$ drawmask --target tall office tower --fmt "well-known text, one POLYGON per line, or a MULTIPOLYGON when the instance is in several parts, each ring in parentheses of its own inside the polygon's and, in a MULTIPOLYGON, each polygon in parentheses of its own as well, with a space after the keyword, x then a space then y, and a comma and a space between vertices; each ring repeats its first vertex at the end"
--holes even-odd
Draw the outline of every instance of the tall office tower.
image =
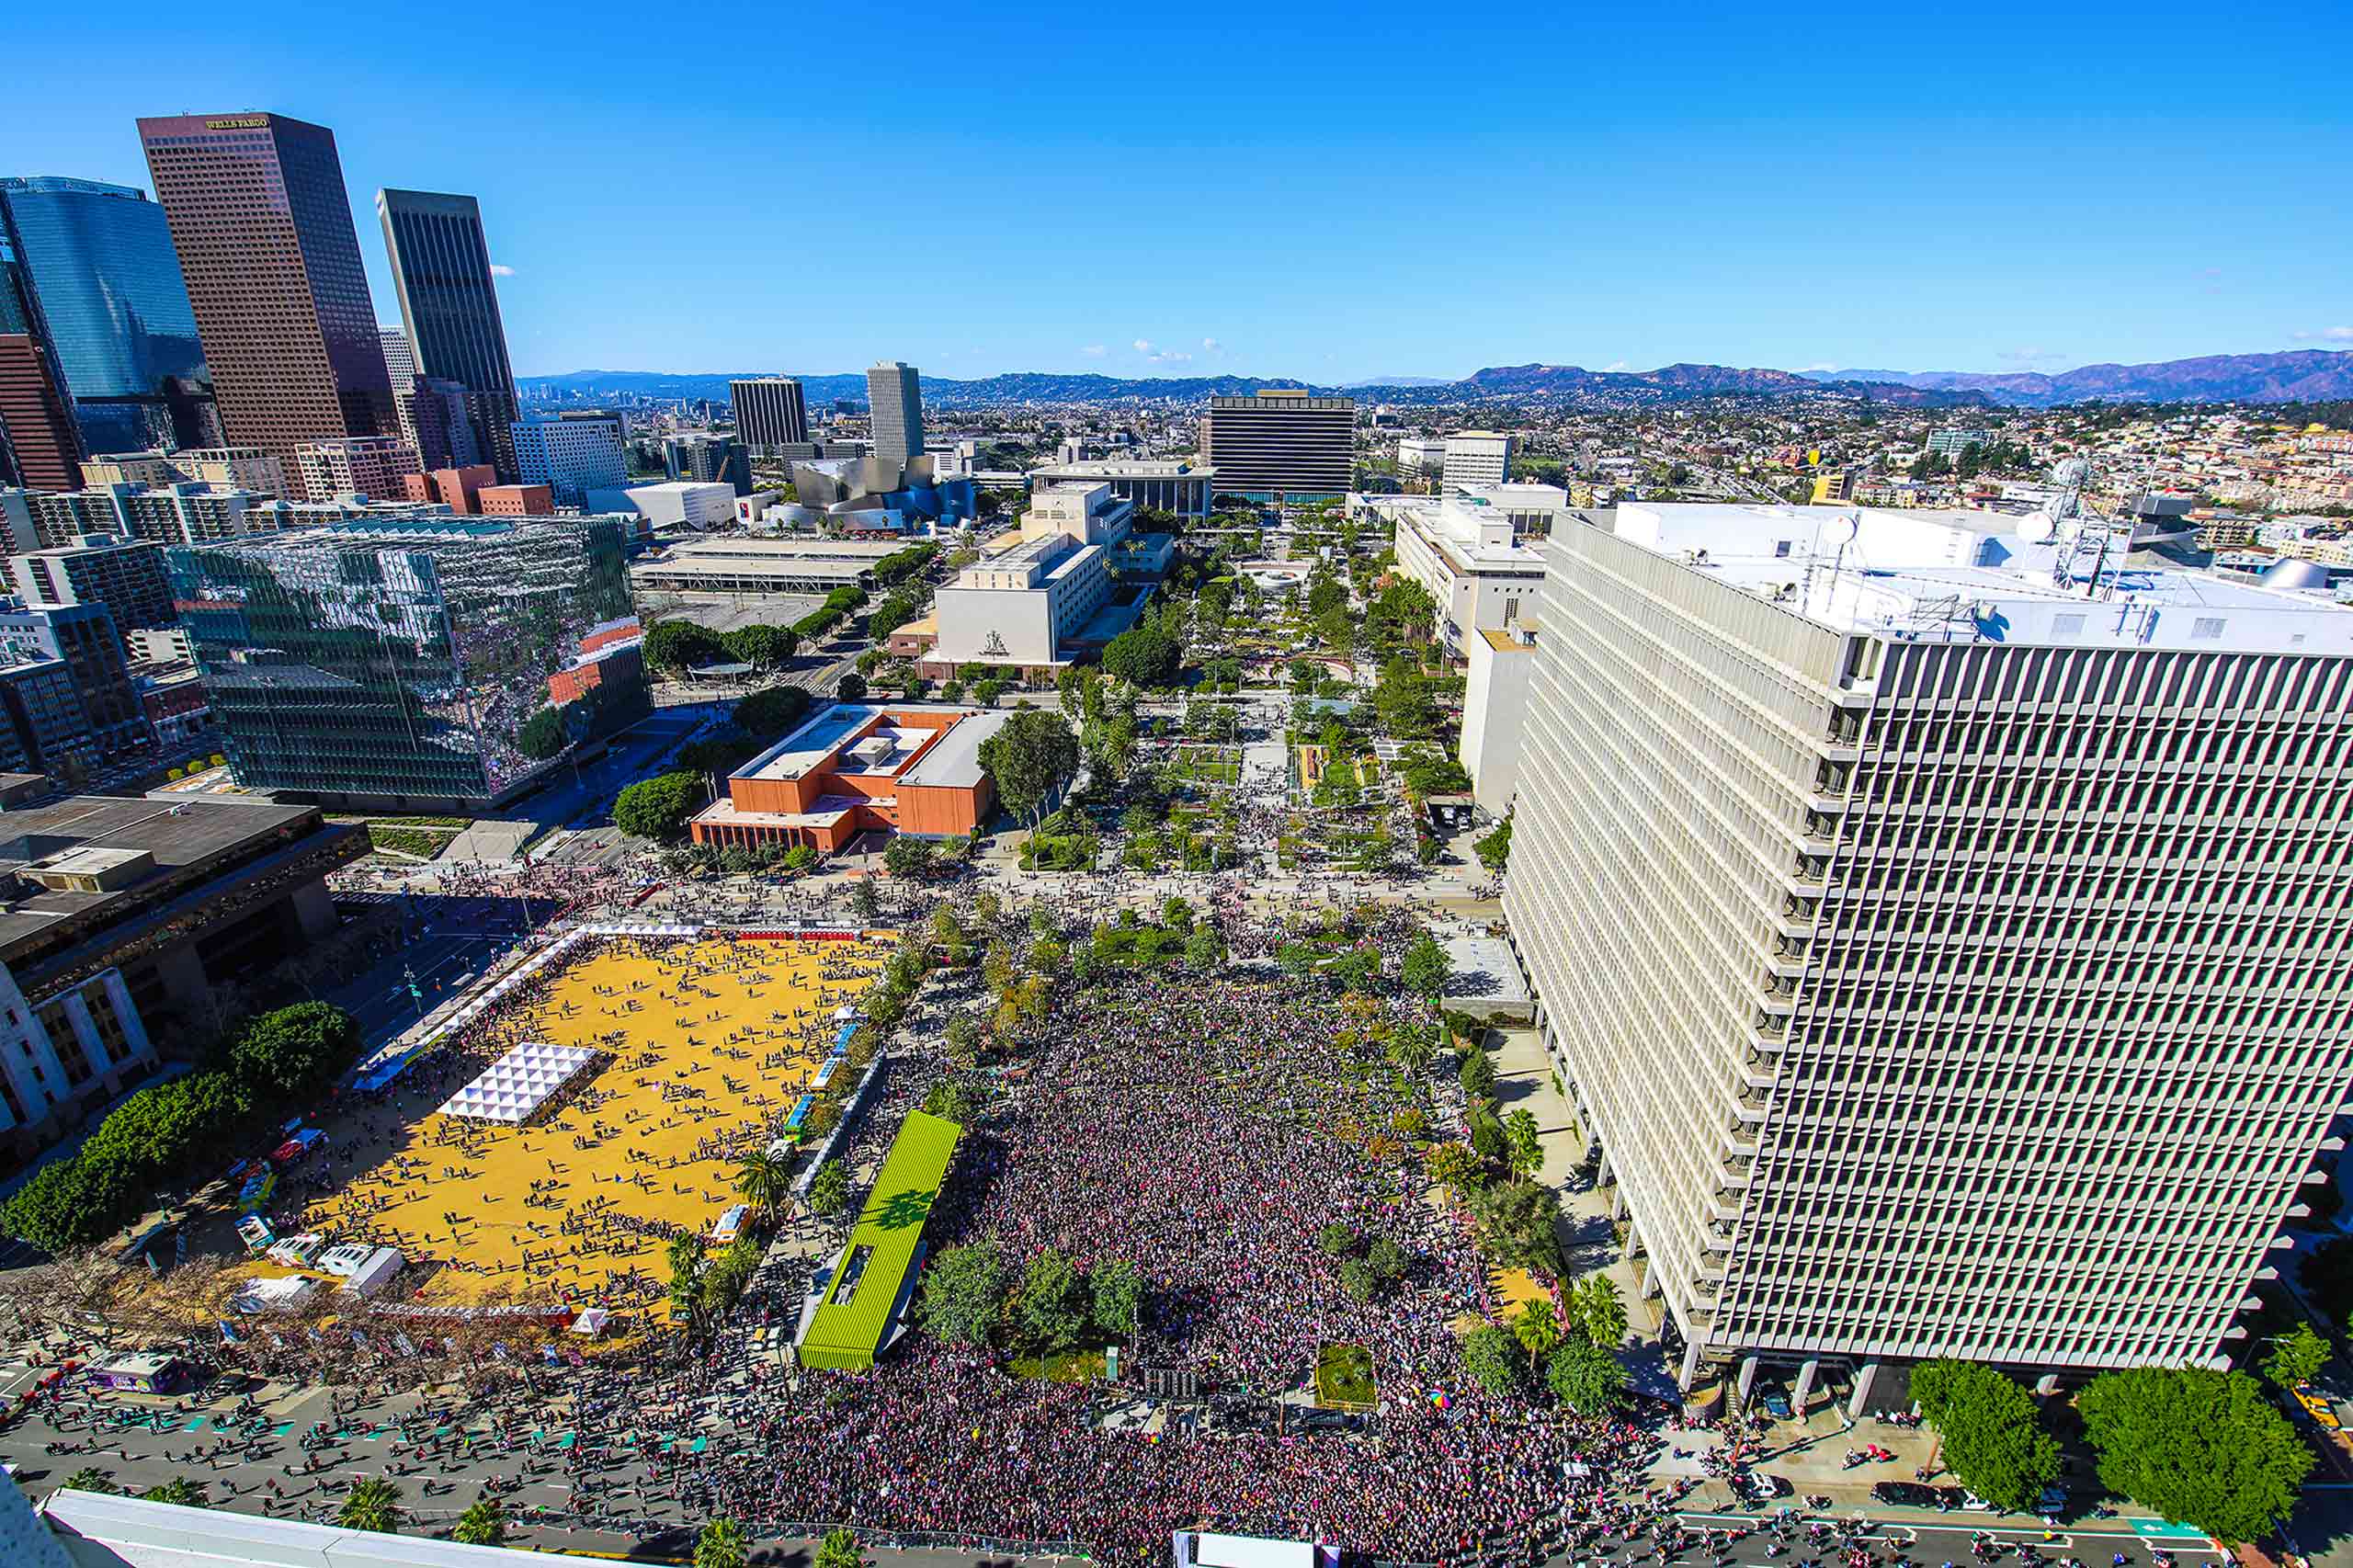
POLYGON ((401 314, 413 349, 415 374, 457 383, 485 401, 482 422, 489 449, 483 454, 506 483, 517 478, 517 461, 507 432, 520 412, 479 205, 472 196, 380 188, 377 204, 401 314))
POLYGON ((80 488, 79 462, 83 453, 79 435, 51 358, 40 339, 27 334, 0 335, 0 483, 40 490, 65 491, 80 488))
POLYGON ((523 484, 547 484, 557 506, 583 506, 588 491, 619 488, 627 483, 628 467, 620 421, 617 416, 581 417, 568 415, 556 418, 534 417, 512 426, 512 437, 523 484))
POLYGON ((668 480, 730 483, 738 495, 749 494, 753 488, 748 453, 741 443, 733 438, 697 433, 665 437, 663 447, 665 473, 668 480))
POLYGON ((167 562, 235 776, 244 784, 345 801, 478 807, 509 798, 559 762, 568 745, 593 740, 642 719, 651 709, 637 644, 608 631, 631 615, 620 525, 614 517, 440 519, 406 530, 389 521, 312 528, 255 540, 169 551, 167 562))
POLYGON ((389 434, 396 428, 388 373, 332 131, 274 114, 142 119, 139 125, 153 180, 185 277, 227 440, 275 454, 293 479, 299 449, 312 441, 389 434))
POLYGON ((391 388, 395 399, 409 389, 418 374, 412 343, 404 329, 380 325, 379 333, 391 388))
POLYGON ((472 466, 488 460, 487 444, 476 428, 472 393, 456 382, 431 377, 417 377, 407 389, 395 391, 402 440, 415 451, 424 472, 472 466))
POLYGON ((788 444, 806 444, 809 438, 803 391, 801 381, 781 376, 731 381, 731 394, 739 439, 753 451, 765 454, 788 444))
POLYGON ((924 429, 918 370, 902 361, 886 361, 869 368, 868 377, 874 456, 903 470, 909 460, 924 453, 924 429))
POLYGON ((1443 447, 1441 483, 1449 491, 1469 484, 1501 484, 1508 481, 1513 442, 1510 435, 1483 431, 1467 431, 1447 435, 1443 447))
POLYGON ((204 443, 205 417, 191 405, 210 400, 208 378, 198 332, 164 210, 135 188, 69 177, 0 177, 0 248, 14 254, 30 323, 23 328, 46 341, 87 451, 113 451, 204 443))
POLYGON ((1354 399, 1321 396, 1281 389, 1265 389, 1254 396, 1214 396, 1200 424, 1200 445, 1204 462, 1219 471, 1219 493, 1236 494, 1258 500, 1321 498, 1346 494, 1353 477, 1354 399))
POLYGON ((2234 1322, 2300 1202, 2353 1078, 2353 850, 2339 827, 2353 773, 2353 612, 2322 597, 2163 568, 2083 581, 2093 557, 1995 533, 2014 521, 1984 514, 1627 504, 1610 531, 1573 524, 1550 539, 1505 908, 1558 1067, 1615 1187, 1643 1279, 1684 1333, 1686 1387, 1706 1361, 1736 1368, 1744 1396, 1759 1367, 1852 1377, 1852 1409, 1907 1401, 1882 1366, 1945 1355, 2040 1371, 2211 1361, 2245 1332, 2234 1322))

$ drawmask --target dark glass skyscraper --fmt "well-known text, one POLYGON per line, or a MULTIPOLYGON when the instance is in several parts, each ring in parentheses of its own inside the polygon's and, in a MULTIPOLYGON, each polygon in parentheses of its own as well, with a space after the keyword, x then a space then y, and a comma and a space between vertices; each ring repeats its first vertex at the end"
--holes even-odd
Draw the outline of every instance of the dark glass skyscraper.
POLYGON ((380 188, 377 202, 398 302, 418 376, 454 382, 488 402, 496 427, 475 433, 505 482, 517 478, 510 426, 517 417, 517 396, 479 205, 472 196, 380 188))
POLYGON ((208 443, 207 433, 190 406, 209 397, 206 367, 194 316, 164 210, 135 188, 63 176, 0 177, 0 248, 13 255, 28 325, 22 328, 45 340, 87 450, 109 452, 208 443))
POLYGON ((239 782, 342 801, 478 807, 510 797, 561 758, 568 745, 613 733, 651 710, 637 644, 614 628, 631 615, 620 525, 608 517, 495 521, 456 518, 358 523, 170 551, 166 565, 239 782))
POLYGON ((332 131, 272 113, 142 119, 138 123, 156 195, 168 221, 228 443, 256 448, 278 458, 290 482, 300 473, 299 451, 312 442, 397 433, 389 377, 332 131))

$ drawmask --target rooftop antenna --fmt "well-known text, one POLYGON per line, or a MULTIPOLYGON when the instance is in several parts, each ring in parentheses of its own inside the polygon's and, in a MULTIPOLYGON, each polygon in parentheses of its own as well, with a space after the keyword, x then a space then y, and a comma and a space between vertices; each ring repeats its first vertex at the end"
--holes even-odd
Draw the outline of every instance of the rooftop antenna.
POLYGON ((1828 595, 1835 599, 1836 585, 1847 546, 1857 538, 1859 531, 1859 517, 1850 511, 1824 521, 1818 531, 1816 551, 1809 553, 1801 590, 1801 611, 1808 612, 1813 602, 1812 588, 1820 543, 1828 542, 1836 547, 1833 560, 1829 567, 1828 595))

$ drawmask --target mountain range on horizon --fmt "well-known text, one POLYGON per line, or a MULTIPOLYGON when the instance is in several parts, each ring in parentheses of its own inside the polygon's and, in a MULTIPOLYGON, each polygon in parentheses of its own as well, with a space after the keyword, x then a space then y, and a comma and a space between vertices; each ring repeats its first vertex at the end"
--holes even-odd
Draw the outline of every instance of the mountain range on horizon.
MULTIPOLYGON (((2174 403, 2280 403, 2353 399, 2353 351, 2309 349, 2263 354, 2210 356, 2135 365, 2095 364, 2063 371, 1967 372, 1855 369, 1799 371, 1682 363, 1640 371, 1540 364, 1485 368, 1454 381, 1405 377, 1324 387, 1291 379, 1230 376, 1135 380, 1094 373, 1013 372, 971 381, 925 376, 926 399, 940 406, 1043 403, 1192 402, 1278 388, 1376 397, 1385 403, 1426 405, 1529 402, 1564 406, 1626 407, 1724 395, 1806 398, 1862 396, 1875 402, 1907 407, 2047 407, 2096 400, 2174 403)), ((776 371, 714 373, 582 370, 517 379, 524 391, 589 395, 622 392, 655 398, 728 398, 728 381, 776 371)), ((862 373, 801 375, 805 396, 813 403, 866 398, 862 373)))

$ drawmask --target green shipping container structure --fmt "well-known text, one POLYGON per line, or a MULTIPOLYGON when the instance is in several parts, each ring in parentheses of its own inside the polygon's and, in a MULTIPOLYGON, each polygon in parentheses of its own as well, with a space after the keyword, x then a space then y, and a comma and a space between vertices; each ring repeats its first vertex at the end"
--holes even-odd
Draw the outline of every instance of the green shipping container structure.
POLYGON ((962 1129, 957 1124, 918 1110, 907 1114, 870 1193, 857 1226, 835 1267, 826 1291, 796 1350, 801 1366, 846 1370, 869 1369, 892 1331, 907 1294, 910 1272, 919 1254, 924 1225, 938 1194, 962 1129))

